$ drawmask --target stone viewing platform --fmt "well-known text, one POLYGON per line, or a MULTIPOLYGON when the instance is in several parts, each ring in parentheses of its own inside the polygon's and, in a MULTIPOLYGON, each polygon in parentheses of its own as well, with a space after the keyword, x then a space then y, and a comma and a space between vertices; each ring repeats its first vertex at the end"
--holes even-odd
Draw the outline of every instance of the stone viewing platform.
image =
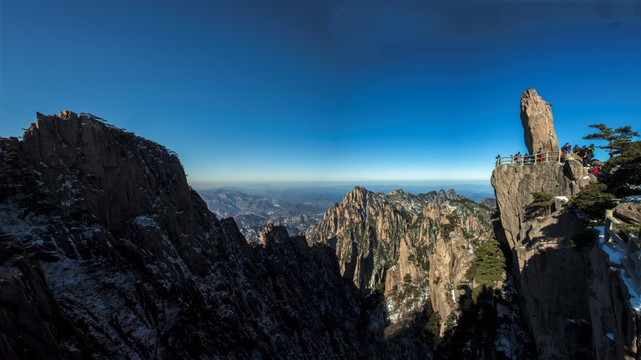
POLYGON ((495 166, 498 166, 502 164, 514 165, 516 166, 533 165, 537 163, 548 162, 554 162, 563 163, 563 157, 561 151, 549 151, 538 155, 524 155, 520 156, 518 155, 504 156, 506 157, 497 156, 495 166))

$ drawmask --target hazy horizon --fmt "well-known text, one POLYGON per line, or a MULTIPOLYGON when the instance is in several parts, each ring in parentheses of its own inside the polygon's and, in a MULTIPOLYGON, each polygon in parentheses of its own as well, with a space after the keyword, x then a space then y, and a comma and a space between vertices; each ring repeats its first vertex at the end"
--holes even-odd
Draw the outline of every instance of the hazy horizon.
POLYGON ((446 181, 376 182, 339 182, 282 182, 278 183, 252 182, 224 184, 201 184, 201 186, 192 186, 196 191, 201 192, 226 190, 242 192, 246 194, 277 198, 284 198, 298 195, 302 197, 330 197, 336 202, 340 201, 345 195, 356 187, 362 187, 372 192, 388 194, 392 191, 401 189, 405 192, 416 195, 433 191, 448 190, 453 189, 458 194, 476 201, 486 198, 494 198, 494 190, 489 180, 485 181, 458 181, 454 180, 446 181))
POLYGON ((204 189, 230 187, 290 187, 288 188, 300 186, 306 187, 309 186, 346 186, 350 185, 359 186, 371 185, 376 186, 429 186, 446 185, 450 184, 455 185, 476 185, 481 186, 485 185, 491 187, 489 178, 486 180, 479 179, 473 180, 444 179, 442 180, 427 180, 423 181, 417 180, 374 181, 369 180, 339 181, 271 181, 250 181, 218 182, 214 181, 208 182, 198 182, 189 184, 196 189, 204 189))

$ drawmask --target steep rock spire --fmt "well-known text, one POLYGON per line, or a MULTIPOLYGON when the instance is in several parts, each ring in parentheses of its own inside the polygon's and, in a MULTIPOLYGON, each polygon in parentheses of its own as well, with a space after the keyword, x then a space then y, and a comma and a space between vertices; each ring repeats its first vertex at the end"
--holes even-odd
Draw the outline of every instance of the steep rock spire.
POLYGON ((545 151, 558 151, 559 147, 552 116, 551 105, 541 98, 538 94, 535 89, 526 89, 521 97, 520 108, 520 116, 524 132, 524 140, 529 153, 533 154, 541 148, 545 151))

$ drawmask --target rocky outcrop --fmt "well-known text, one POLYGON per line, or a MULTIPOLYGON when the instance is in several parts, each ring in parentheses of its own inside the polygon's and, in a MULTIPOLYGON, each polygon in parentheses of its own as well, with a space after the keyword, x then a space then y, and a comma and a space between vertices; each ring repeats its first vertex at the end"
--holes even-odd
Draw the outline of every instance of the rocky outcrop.
POLYGON ((270 227, 264 234, 262 243, 247 244, 232 218, 218 220, 188 185, 177 156, 160 145, 109 125, 94 116, 64 112, 59 116, 37 116, 37 123, 30 126, 22 139, 0 139, 0 165, 3 169, 0 194, 0 353, 2 358, 96 358, 173 358, 196 359, 236 358, 287 359, 312 358, 373 358, 373 349, 385 346, 367 331, 364 298, 353 284, 342 278, 333 249, 322 245, 308 246, 303 237, 290 238, 282 227, 270 227))
POLYGON ((641 224, 641 206, 639 203, 631 202, 620 202, 614 209, 614 216, 619 219, 626 223, 630 224, 635 225, 641 224))
MULTIPOLYGON (((557 196, 571 197, 579 193, 582 187, 589 184, 586 170, 581 167, 579 162, 570 158, 565 165, 555 162, 549 162, 537 163, 531 166, 513 166, 505 164, 497 166, 492 173, 491 182, 495 190, 497 204, 500 211, 501 222, 506 234, 507 240, 511 248, 516 248, 518 244, 523 242, 526 236, 524 223, 532 218, 532 210, 528 207, 533 201, 532 192, 542 192, 557 196), (569 177, 567 168, 575 169, 569 177), (579 164, 579 167, 575 167, 572 163, 579 164)), ((519 259, 519 266, 523 267, 523 263, 519 259)))
POLYGON ((381 284, 385 284, 388 292, 393 285, 400 283, 407 274, 415 281, 419 281, 427 276, 421 264, 427 264, 427 254, 416 256, 416 238, 409 239, 410 227, 420 225, 412 222, 418 218, 427 203, 442 204, 449 200, 462 200, 453 190, 414 195, 398 190, 392 192, 387 195, 380 193, 373 193, 361 187, 357 187, 346 195, 341 204, 337 204, 326 212, 323 219, 307 233, 310 243, 319 242, 326 243, 336 250, 343 276, 364 290, 371 291, 381 284), (390 276, 389 271, 393 267, 395 276, 390 276), (412 254, 413 261, 408 261, 407 257, 412 254), (399 258, 402 252, 406 257, 399 258))
POLYGON ((528 150, 529 154, 535 154, 540 147, 545 152, 552 151, 556 152, 560 150, 553 122, 553 118, 550 104, 543 100, 537 93, 535 89, 526 89, 521 97, 520 110, 521 108, 520 116, 524 132, 525 144, 528 150))
MULTIPOLYGON (((522 166, 498 165, 493 172, 491 182, 494 187, 501 221, 499 232, 510 249, 509 259, 521 302, 521 313, 535 341, 539 359, 575 358, 615 359, 638 359, 639 320, 641 283, 637 269, 641 268, 636 243, 631 239, 606 242, 603 237, 594 242, 596 230, 589 228, 584 216, 567 204, 567 199, 577 195, 583 187, 597 179, 588 174, 580 162, 568 158, 564 163, 548 162, 522 166), (533 205, 533 192, 541 192, 556 196, 549 206, 533 205)), ((524 127, 526 144, 530 153, 540 147, 549 151, 557 151, 550 106, 539 97, 533 89, 527 89, 521 100, 521 119, 524 127)), ((636 204, 622 203, 614 209, 614 213, 633 222, 639 217, 636 204)))
MULTIPOLYGON (((493 234, 489 211, 473 206, 468 202, 450 202, 442 206, 432 203, 426 204, 419 218, 412 225, 420 227, 418 242, 427 244, 429 265, 429 279, 431 304, 443 323, 453 314, 460 315, 459 298, 466 293, 460 289, 461 285, 469 283, 465 276, 474 258, 475 247, 490 240, 493 234)), ((445 330, 444 326, 441 331, 445 330)))
POLYGON ((480 204, 490 209, 497 209, 496 199, 492 198, 485 198, 480 201, 480 204))
POLYGON ((639 359, 641 346, 641 242, 638 237, 638 231, 629 231, 639 226, 639 203, 621 201, 613 210, 606 210, 606 219, 597 243, 590 252, 593 273, 592 288, 590 303, 593 327, 592 332, 596 359, 618 358, 623 359, 639 359))
MULTIPOLYGON (((639 307, 638 288, 629 290, 628 285, 638 281, 638 276, 631 276, 627 271, 638 272, 636 268, 627 268, 618 260, 626 257, 625 253, 616 251, 617 247, 603 242, 603 237, 592 249, 589 254, 592 279, 589 299, 590 311, 590 322, 592 327, 593 359, 638 359, 641 346, 641 317, 639 313, 641 308, 634 308, 631 303, 633 301, 639 307)), ((631 256, 638 256, 638 254, 631 254, 631 256)))
MULTIPOLYGON (((335 249, 343 276, 355 283, 362 291, 382 295, 385 305, 387 322, 382 324, 384 338, 393 338, 401 326, 422 313, 430 315, 438 324, 434 330, 436 336, 452 336, 463 343, 455 345, 448 339, 448 353, 443 349, 442 356, 473 358, 481 353, 518 354, 527 359, 529 353, 525 348, 529 338, 519 323, 518 307, 507 298, 499 300, 502 314, 494 320, 493 336, 486 336, 471 346, 469 342, 472 334, 461 335, 456 328, 456 319, 471 310, 468 305, 474 285, 465 276, 476 256, 475 249, 491 240, 493 233, 492 210, 457 195, 454 191, 414 195, 397 190, 385 195, 358 187, 344 197, 342 204, 337 204, 326 212, 324 217, 308 234, 309 241, 327 244, 335 249), (493 341, 506 345, 498 347, 493 341)), ((511 285, 500 282, 496 287, 510 293, 511 285)), ((474 326, 468 323, 464 326, 469 330, 474 326)))
POLYGON ((571 197, 580 192, 581 187, 590 183, 586 172, 581 165, 575 166, 570 158, 564 165, 556 162, 539 163, 529 166, 500 165, 493 171, 491 182, 494 187, 505 239, 510 248, 513 271, 522 300, 521 309, 534 337, 540 358, 574 358, 591 355, 592 351, 589 322, 590 312, 588 299, 590 295, 588 273, 590 265, 585 252, 572 247, 571 238, 584 231, 586 226, 585 221, 578 219, 574 212, 558 200, 550 215, 529 206, 533 201, 532 192, 548 193, 556 196, 571 197))

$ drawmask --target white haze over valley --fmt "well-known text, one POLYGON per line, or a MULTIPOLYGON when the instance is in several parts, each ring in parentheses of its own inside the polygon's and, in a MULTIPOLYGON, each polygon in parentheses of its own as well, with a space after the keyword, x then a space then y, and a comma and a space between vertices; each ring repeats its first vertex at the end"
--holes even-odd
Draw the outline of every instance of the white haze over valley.
POLYGON ((494 190, 489 182, 485 180, 473 181, 469 180, 465 181, 445 180, 447 181, 434 181, 376 182, 299 182, 263 183, 211 183, 207 184, 197 183, 192 185, 198 192, 223 189, 236 191, 251 195, 267 197, 284 201, 295 201, 303 203, 305 199, 321 199, 339 203, 344 196, 356 186, 363 187, 374 192, 388 193, 395 190, 401 189, 406 192, 414 194, 427 193, 434 191, 454 189, 456 193, 477 202, 485 198, 494 198, 494 190))

